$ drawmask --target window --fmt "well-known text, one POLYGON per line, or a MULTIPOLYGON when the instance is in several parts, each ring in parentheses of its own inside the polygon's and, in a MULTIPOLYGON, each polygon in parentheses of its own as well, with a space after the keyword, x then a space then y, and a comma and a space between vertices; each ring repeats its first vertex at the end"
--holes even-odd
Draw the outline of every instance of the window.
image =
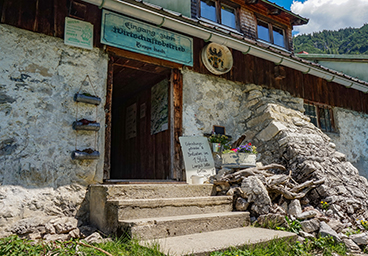
POLYGON ((236 8, 229 5, 224 1, 220 0, 200 0, 200 12, 199 10, 200 15, 199 16, 208 20, 230 27, 234 29, 237 29, 237 21, 236 8))
POLYGON ((322 131, 329 132, 337 132, 335 128, 335 124, 334 120, 332 107, 324 105, 313 103, 308 102, 304 104, 305 111, 305 115, 306 115, 310 118, 312 123, 317 127, 319 127, 322 131))
POLYGON ((285 38, 284 29, 281 28, 261 20, 257 20, 257 28, 258 38, 264 41, 277 45, 281 47, 286 48, 285 43, 285 38))

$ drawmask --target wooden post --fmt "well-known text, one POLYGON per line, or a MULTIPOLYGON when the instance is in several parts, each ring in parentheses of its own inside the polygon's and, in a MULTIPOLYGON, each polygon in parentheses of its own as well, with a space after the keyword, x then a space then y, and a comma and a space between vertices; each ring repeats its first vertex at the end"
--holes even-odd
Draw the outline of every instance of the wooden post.
POLYGON ((103 179, 105 180, 110 178, 111 162, 111 141, 112 109, 112 104, 113 82, 113 67, 114 59, 111 55, 110 57, 108 67, 107 87, 106 98, 106 102, 104 107, 105 113, 105 147, 104 168, 103 179))
POLYGON ((182 134, 182 129, 183 95, 183 81, 181 71, 178 69, 174 69, 172 70, 173 100, 173 114, 174 118, 173 123, 174 121, 173 128, 173 151, 172 149, 173 155, 173 161, 172 165, 173 169, 173 179, 179 180, 183 180, 183 176, 182 167, 183 166, 182 159, 182 155, 180 145, 179 138, 182 134))

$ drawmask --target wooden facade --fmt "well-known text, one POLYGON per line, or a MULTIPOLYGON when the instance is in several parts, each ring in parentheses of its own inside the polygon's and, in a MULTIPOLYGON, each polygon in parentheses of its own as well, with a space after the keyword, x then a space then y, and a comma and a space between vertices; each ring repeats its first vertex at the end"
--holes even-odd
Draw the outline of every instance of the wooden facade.
MULTIPOLYGON (((249 55, 245 55, 240 52, 233 50, 234 66, 232 70, 223 77, 229 80, 245 83, 252 83, 267 86, 265 87, 284 90, 289 92, 294 96, 303 98, 315 102, 348 109, 360 112, 368 113, 368 95, 362 92, 352 89, 347 88, 339 84, 332 82, 285 67, 275 65, 274 63, 249 55), (284 79, 279 76, 280 70, 284 74, 284 79)), ((101 10, 96 6, 88 4, 82 1, 64 0, 0 0, 0 5, 1 23, 12 25, 21 28, 44 34, 63 38, 64 30, 64 20, 65 16, 79 17, 84 20, 94 24, 94 45, 98 47, 102 47, 100 43, 101 10)), ((194 65, 193 70, 204 74, 210 74, 201 62, 199 55, 200 51, 205 44, 204 40, 194 38, 194 65)), ((266 9, 246 3, 245 7, 259 11, 266 15, 266 9)), ((285 23, 285 17, 273 15, 274 19, 285 23)))
MULTIPOLYGON (((234 67, 227 74, 220 76, 228 80, 249 84, 251 83, 264 86, 268 88, 278 89, 290 92, 291 95, 305 99, 313 102, 320 103, 336 107, 340 107, 364 113, 368 113, 368 94, 362 92, 354 89, 346 88, 345 86, 320 78, 286 67, 277 65, 269 61, 262 59, 233 50, 234 67)), ((193 71, 205 74, 211 74, 202 63, 199 55, 200 51, 206 43, 202 39, 194 39, 194 64, 193 71)))
POLYGON ((64 34, 65 17, 68 16, 89 22, 94 25, 94 46, 101 47, 99 35, 101 30, 101 10, 96 6, 88 4, 82 1, 66 0, 0 0, 0 22, 24 29, 56 37, 63 38, 64 34))

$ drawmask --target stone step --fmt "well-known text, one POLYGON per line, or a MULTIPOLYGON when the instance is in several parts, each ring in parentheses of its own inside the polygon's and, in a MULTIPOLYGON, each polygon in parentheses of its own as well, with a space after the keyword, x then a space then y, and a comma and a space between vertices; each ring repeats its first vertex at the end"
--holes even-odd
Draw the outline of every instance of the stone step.
POLYGON ((263 244, 269 241, 277 239, 290 240, 296 240, 297 236, 295 233, 252 227, 242 227, 244 228, 239 228, 199 233, 181 236, 171 237, 149 240, 142 240, 140 244, 147 247, 158 246, 165 255, 175 256, 188 255, 208 255, 212 252, 217 251, 222 251, 229 248, 240 248, 246 245, 250 245, 263 244))
POLYGON ((198 233, 242 227, 248 226, 250 222, 250 216, 249 212, 222 212, 220 213, 211 213, 203 214, 187 215, 164 217, 159 217, 139 219, 124 220, 119 223, 124 234, 128 234, 132 237, 142 240, 153 239, 186 235, 198 233))
POLYGON ((194 197, 172 198, 137 199, 130 199, 108 202, 117 206, 118 210, 118 220, 120 221, 128 219, 136 219, 156 217, 158 216, 163 217, 181 215, 187 215, 208 213, 231 212, 233 201, 232 196, 208 196, 204 197, 194 197))
POLYGON ((92 197, 99 196, 105 198, 108 200, 136 199, 144 199, 163 198, 186 197, 196 197, 211 196, 216 194, 213 184, 192 185, 184 184, 99 184, 97 185, 92 185, 90 189, 91 195, 92 197))

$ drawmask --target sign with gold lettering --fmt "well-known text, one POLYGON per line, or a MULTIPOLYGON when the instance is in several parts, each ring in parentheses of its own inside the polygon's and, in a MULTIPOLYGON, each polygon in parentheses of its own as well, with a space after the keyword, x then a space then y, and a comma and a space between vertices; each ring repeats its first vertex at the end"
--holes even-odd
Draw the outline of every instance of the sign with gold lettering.
POLYGON ((192 38, 157 27, 110 11, 103 10, 102 16, 101 43, 112 46, 131 51, 148 55, 182 64, 189 66, 193 66, 193 42, 192 38))

